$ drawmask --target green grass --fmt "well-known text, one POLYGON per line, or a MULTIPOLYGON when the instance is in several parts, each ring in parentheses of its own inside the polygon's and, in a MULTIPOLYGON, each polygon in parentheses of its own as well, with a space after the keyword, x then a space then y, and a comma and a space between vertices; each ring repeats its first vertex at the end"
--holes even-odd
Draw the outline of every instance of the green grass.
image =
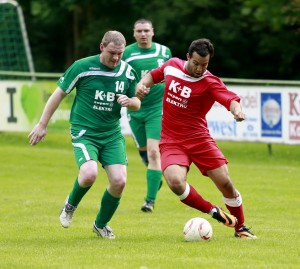
MULTIPOLYGON (((300 146, 282 145, 272 144, 273 155, 269 156, 267 145, 260 143, 247 143, 219 142, 220 147, 230 162, 229 167, 231 176, 236 186, 242 194, 247 224, 258 237, 258 240, 241 240, 233 237, 233 231, 205 215, 183 205, 169 189, 165 183, 159 193, 154 214, 145 214, 139 210, 145 195, 145 169, 130 137, 126 138, 129 160, 127 185, 119 208, 110 224, 117 237, 115 241, 103 240, 92 233, 92 225, 97 212, 102 194, 107 185, 107 181, 104 171, 99 167, 100 172, 97 181, 84 198, 76 212, 72 227, 65 229, 61 227, 58 216, 66 195, 70 192, 77 174, 77 170, 67 132, 59 132, 51 130, 42 144, 32 147, 28 144, 27 133, 0 133, 0 268, 73 268, 137 269, 172 268, 252 268, 300 268, 299 250, 300 248, 299 235, 300 146), (211 242, 202 242, 188 243, 183 241, 182 230, 186 220, 199 215, 209 220, 212 225, 214 234, 211 242)), ((188 181, 206 198, 216 204, 223 206, 222 197, 208 178, 202 177, 193 165, 188 176, 188 181)))

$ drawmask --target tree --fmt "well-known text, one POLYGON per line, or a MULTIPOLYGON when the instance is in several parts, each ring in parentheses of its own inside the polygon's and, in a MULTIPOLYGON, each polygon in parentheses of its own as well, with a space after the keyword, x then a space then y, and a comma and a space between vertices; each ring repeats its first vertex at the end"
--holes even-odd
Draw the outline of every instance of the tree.
POLYGON ((105 31, 114 29, 122 32, 125 36, 128 43, 135 42, 132 35, 133 23, 140 18, 147 18, 153 21, 155 32, 155 41, 169 46, 174 56, 184 58, 191 40, 202 37, 209 38, 215 45, 216 55, 209 68, 214 74, 223 77, 274 79, 300 79, 300 74, 297 69, 297 65, 300 59, 300 16, 300 0, 184 0, 149 0, 145 3, 139 0, 100 0, 96 1, 88 0, 53 0, 49 1, 31 0, 19 0, 26 14, 26 21, 36 69, 41 72, 61 72, 76 59, 99 53, 99 44, 105 31))

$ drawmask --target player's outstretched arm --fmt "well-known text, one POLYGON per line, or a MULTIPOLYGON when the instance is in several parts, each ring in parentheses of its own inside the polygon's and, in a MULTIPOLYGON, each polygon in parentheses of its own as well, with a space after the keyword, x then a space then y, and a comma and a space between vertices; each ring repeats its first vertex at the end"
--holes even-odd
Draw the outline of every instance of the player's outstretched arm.
POLYGON ((40 119, 28 136, 30 145, 35 145, 41 141, 42 140, 43 140, 47 133, 47 126, 50 119, 59 105, 62 100, 67 94, 59 87, 58 87, 50 97, 47 102, 45 106, 44 110, 40 119))
POLYGON ((148 73, 142 78, 136 86, 136 95, 141 101, 150 91, 150 87, 154 85, 154 82, 152 76, 148 73))

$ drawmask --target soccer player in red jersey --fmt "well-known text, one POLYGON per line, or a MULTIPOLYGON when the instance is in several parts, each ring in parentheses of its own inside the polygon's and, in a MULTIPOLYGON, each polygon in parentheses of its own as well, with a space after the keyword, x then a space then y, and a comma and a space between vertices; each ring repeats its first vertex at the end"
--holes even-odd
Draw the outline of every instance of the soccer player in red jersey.
POLYGON ((152 85, 165 81, 165 85, 163 101, 163 114, 160 147, 162 170, 167 183, 170 188, 179 198, 186 205, 208 214, 226 226, 235 228, 235 237, 255 240, 256 236, 244 225, 244 214, 241 194, 234 186, 229 174, 227 165, 228 161, 223 154, 210 134, 207 124, 206 115, 216 101, 232 113, 237 122, 243 121, 245 117, 239 102, 240 98, 233 92, 227 89, 221 79, 215 76, 207 70, 210 59, 214 56, 214 48, 212 43, 206 38, 194 40, 189 47, 186 60, 172 58, 161 66, 151 71, 141 79, 136 88, 136 95, 141 99, 149 92, 152 85), (195 164, 202 174, 210 178, 222 194, 225 205, 231 214, 227 213, 217 206, 204 199, 186 180, 191 163, 195 164))

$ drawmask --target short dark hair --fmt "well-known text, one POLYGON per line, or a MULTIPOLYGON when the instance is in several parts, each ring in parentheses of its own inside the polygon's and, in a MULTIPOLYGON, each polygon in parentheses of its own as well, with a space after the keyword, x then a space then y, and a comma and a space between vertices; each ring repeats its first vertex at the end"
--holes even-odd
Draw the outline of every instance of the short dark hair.
POLYGON ((201 38, 201 39, 194 40, 189 47, 188 52, 188 53, 191 58, 194 51, 202 57, 206 57, 209 53, 211 59, 214 55, 214 49, 213 45, 210 41, 210 40, 205 38, 201 38))
POLYGON ((142 24, 147 23, 151 25, 152 28, 153 26, 151 21, 147 19, 142 18, 138 20, 134 23, 134 27, 137 25, 135 24, 141 23, 142 24))

